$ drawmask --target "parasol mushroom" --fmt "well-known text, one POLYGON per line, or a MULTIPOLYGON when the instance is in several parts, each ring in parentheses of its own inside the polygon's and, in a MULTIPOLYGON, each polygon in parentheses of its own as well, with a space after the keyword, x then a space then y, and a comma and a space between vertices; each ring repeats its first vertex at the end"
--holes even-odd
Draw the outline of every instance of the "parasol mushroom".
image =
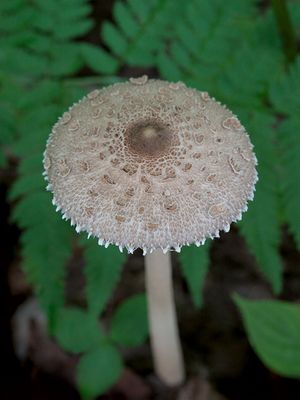
POLYGON ((228 231, 231 222, 241 220, 241 213, 247 209, 247 201, 253 198, 254 186, 257 179, 256 160, 250 140, 239 120, 227 109, 204 92, 188 88, 182 82, 172 83, 143 76, 93 91, 64 113, 55 125, 49 138, 44 156, 45 175, 49 182, 48 188, 53 194, 53 202, 63 213, 63 218, 70 219, 77 232, 84 231, 97 238, 100 245, 114 244, 130 253, 141 247, 145 256, 150 332, 156 372, 166 384, 175 385, 182 382, 185 374, 174 305, 171 275, 170 250, 180 251, 182 246, 191 244, 202 245, 207 237, 219 237, 219 231, 228 231))

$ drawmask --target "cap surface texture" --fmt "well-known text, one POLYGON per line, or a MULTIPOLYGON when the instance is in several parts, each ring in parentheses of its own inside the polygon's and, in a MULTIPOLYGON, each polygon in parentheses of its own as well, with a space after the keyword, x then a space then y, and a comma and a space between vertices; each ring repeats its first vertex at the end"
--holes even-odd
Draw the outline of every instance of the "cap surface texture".
POLYGON ((229 230, 230 223, 241 218, 241 213, 246 210, 247 201, 253 198, 254 187, 257 179, 256 160, 248 135, 236 116, 206 93, 186 87, 182 82, 174 83, 144 77, 132 78, 127 82, 115 84, 99 90, 94 90, 63 114, 53 128, 44 155, 44 167, 49 189, 53 192, 53 202, 79 231, 83 230, 98 238, 100 244, 115 244, 131 252, 138 247, 144 249, 144 254, 157 248, 179 250, 182 245, 193 243, 200 244, 208 237, 217 237, 220 230, 229 230))

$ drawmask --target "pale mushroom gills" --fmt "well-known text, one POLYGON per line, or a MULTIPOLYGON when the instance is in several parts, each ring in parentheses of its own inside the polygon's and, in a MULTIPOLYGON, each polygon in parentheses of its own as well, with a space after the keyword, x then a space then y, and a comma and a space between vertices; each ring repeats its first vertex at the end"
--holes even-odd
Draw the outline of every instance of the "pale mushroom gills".
POLYGON ((143 76, 93 91, 64 113, 55 125, 48 141, 44 157, 45 174, 49 182, 48 189, 53 192, 53 202, 76 227, 78 232, 83 230, 98 238, 101 245, 115 244, 132 252, 137 248, 143 248, 144 254, 160 248, 166 251, 172 249, 179 251, 182 245, 195 243, 199 245, 208 237, 216 237, 222 229, 228 232, 230 223, 241 218, 241 213, 246 210, 247 200, 252 199, 257 175, 255 167, 256 163, 253 147, 245 130, 235 115, 206 93, 186 87, 182 82, 172 83, 143 76))

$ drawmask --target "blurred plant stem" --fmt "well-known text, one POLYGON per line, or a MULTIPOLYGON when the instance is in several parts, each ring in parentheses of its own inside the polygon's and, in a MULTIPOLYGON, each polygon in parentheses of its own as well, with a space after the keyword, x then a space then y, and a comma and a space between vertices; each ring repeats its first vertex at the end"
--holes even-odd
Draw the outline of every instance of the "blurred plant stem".
POLYGON ((272 0, 272 5, 275 16, 280 34, 282 42, 283 49, 287 63, 288 64, 294 61, 297 55, 297 40, 295 32, 290 17, 286 2, 286 0, 272 0))

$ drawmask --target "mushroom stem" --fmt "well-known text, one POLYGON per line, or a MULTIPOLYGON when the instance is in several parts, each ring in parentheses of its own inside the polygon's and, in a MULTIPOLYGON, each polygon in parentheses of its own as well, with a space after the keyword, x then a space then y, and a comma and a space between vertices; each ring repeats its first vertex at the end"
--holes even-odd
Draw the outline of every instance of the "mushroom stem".
POLYGON ((147 293, 151 343, 154 361, 155 370, 160 379, 166 384, 170 386, 180 385, 183 382, 185 375, 182 352, 178 331, 176 314, 174 300, 172 280, 172 270, 170 253, 165 254, 160 250, 156 250, 152 253, 145 256, 146 280, 146 287, 147 293))

